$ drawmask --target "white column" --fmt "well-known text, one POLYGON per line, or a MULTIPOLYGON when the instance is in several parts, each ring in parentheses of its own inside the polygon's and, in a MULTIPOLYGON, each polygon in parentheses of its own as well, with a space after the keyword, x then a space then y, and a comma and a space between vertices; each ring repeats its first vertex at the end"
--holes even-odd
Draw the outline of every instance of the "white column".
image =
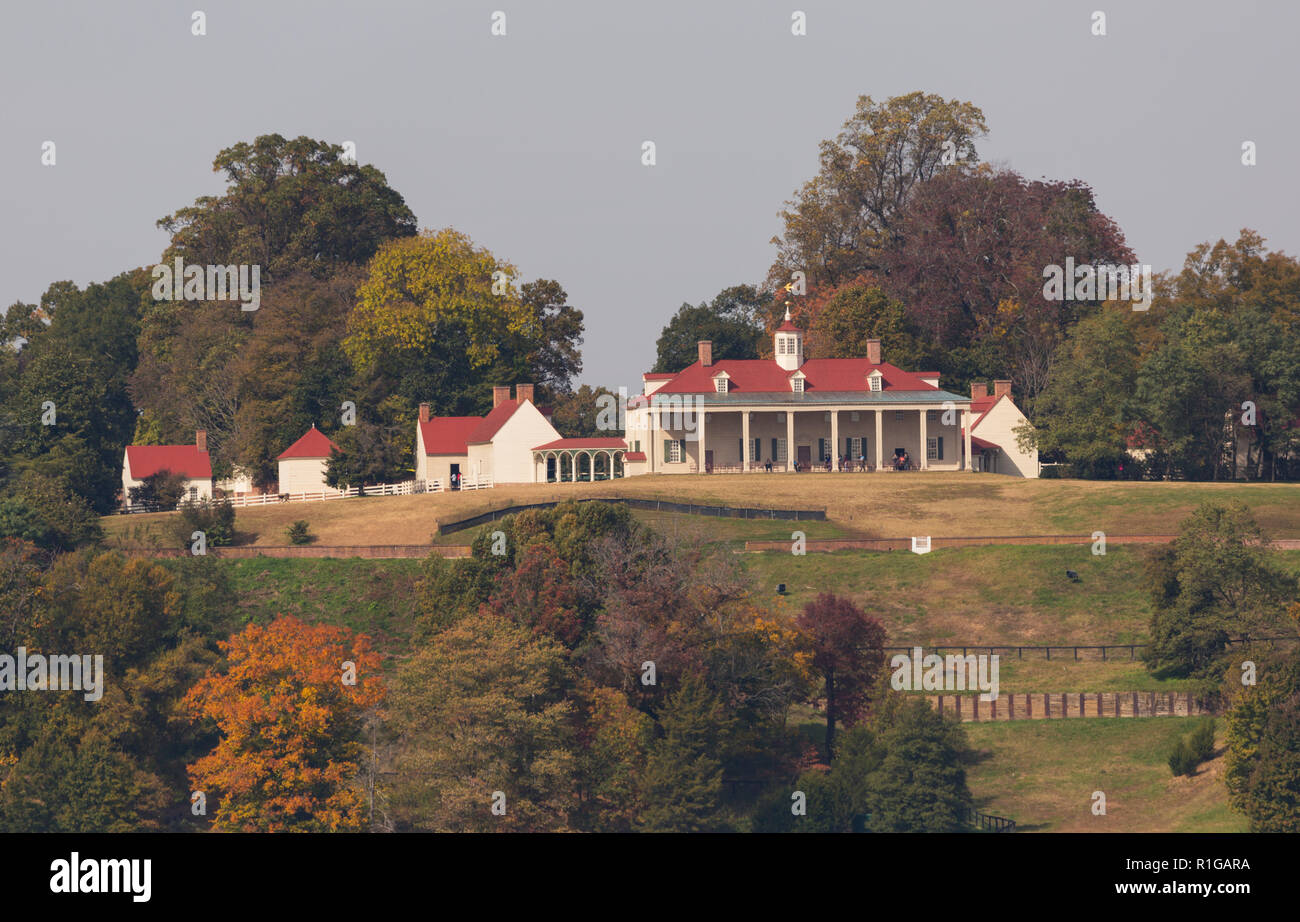
POLYGON ((839 471, 839 450, 838 410, 831 410, 831 450, 832 470, 839 471))
POLYGON ((963 413, 964 446, 965 456, 965 470, 969 471, 973 470, 972 448, 971 415, 968 407, 963 413))
POLYGON ((918 411, 919 415, 920 451, 920 462, 918 466, 920 470, 928 470, 927 428, 928 410, 923 408, 918 411))
POLYGON ((876 472, 884 471, 883 462, 883 410, 875 409, 875 460, 876 472))
POLYGON ((794 413, 791 411, 786 411, 787 435, 787 471, 793 471, 796 453, 794 441, 794 413))
POLYGON ((752 452, 752 447, 750 443, 750 414, 748 410, 741 411, 742 419, 742 471, 747 472, 750 470, 750 456, 752 452))

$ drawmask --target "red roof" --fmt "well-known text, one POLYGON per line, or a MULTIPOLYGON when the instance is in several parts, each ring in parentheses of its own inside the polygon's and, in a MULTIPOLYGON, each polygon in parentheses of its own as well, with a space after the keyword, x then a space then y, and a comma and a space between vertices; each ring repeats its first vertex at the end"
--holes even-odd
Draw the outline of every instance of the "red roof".
MULTIPOLYGON (((689 366, 658 390, 655 394, 690 393, 715 393, 713 377, 723 370, 729 375, 729 393, 781 393, 790 391, 789 378, 792 373, 781 368, 774 359, 723 360, 705 368, 697 362, 689 366)), ((906 372, 888 363, 873 366, 866 358, 846 359, 812 359, 805 361, 799 369, 805 377, 804 391, 849 392, 870 390, 866 375, 875 368, 881 372, 883 390, 908 391, 934 391, 939 390, 915 374, 906 372)))
POLYGON ((795 325, 792 321, 787 319, 777 328, 776 332, 802 332, 801 328, 795 325))
POLYGON ((339 451, 339 446, 317 429, 314 425, 278 457, 278 460, 301 458, 313 459, 322 458, 327 458, 335 451, 339 451))
POLYGON ((522 405, 520 401, 512 399, 508 399, 503 401, 492 410, 468 436, 466 441, 471 444, 491 441, 497 433, 522 405))
POLYGON ((984 417, 996 404, 1001 399, 1001 396, 987 396, 985 397, 972 399, 971 406, 971 411, 974 421, 972 424, 972 431, 977 427, 984 417))
POLYGON ((635 452, 626 452, 624 455, 624 461, 646 461, 646 453, 637 451, 635 452))
POLYGON ((983 450, 1000 450, 1000 446, 988 441, 972 435, 971 441, 973 447, 983 450))
POLYGON ((613 437, 598 437, 596 438, 564 438, 534 447, 534 451, 557 449, 626 449, 627 445, 624 439, 613 437))
POLYGON ((483 421, 483 417, 473 416, 461 417, 435 417, 426 422, 419 423, 426 456, 435 455, 466 455, 468 451, 467 443, 469 436, 483 421))
POLYGON ((205 451, 200 452, 196 445, 139 446, 126 446, 127 462, 132 479, 139 480, 164 470, 179 474, 188 479, 210 479, 212 475, 209 453, 205 451))
POLYGON ((676 373, 643 373, 643 380, 668 380, 676 377, 676 373))

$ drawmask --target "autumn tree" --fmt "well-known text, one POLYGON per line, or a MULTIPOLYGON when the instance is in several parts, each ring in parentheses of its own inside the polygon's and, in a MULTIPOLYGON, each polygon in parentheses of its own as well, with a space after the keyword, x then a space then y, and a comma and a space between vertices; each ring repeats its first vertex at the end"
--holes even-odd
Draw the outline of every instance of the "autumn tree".
POLYGON ((863 276, 826 291, 816 298, 809 297, 804 316, 808 318, 806 351, 813 358, 862 358, 868 354, 867 340, 879 339, 884 359, 897 367, 910 370, 918 369, 926 359, 925 349, 909 329, 904 305, 888 296, 872 277, 863 276))
POLYGON ((793 271, 803 271, 811 285, 837 285, 865 271, 881 268, 880 252, 892 239, 897 213, 906 205, 916 188, 946 168, 963 170, 979 162, 974 142, 987 131, 982 111, 972 104, 914 91, 879 103, 864 95, 858 99, 856 109, 835 139, 821 142, 819 173, 799 190, 780 215, 784 223, 783 235, 773 239, 779 250, 768 281, 775 288, 790 282, 793 271))
POLYGON ((204 791, 215 806, 213 826, 226 831, 340 831, 364 829, 368 823, 365 798, 356 780, 367 750, 362 741, 363 717, 384 696, 378 655, 371 650, 368 638, 338 627, 309 625, 291 616, 281 616, 265 627, 253 624, 219 645, 227 658, 224 670, 208 672, 187 694, 183 706, 194 720, 210 720, 220 736, 215 749, 189 766, 192 789, 204 791))
POLYGON ((811 664, 824 682, 818 698, 824 699, 826 710, 825 750, 828 761, 833 759, 837 724, 843 723, 851 727, 864 714, 871 694, 872 683, 884 664, 883 647, 885 636, 884 628, 849 599, 824 592, 805 606, 796 623, 811 654, 811 664))

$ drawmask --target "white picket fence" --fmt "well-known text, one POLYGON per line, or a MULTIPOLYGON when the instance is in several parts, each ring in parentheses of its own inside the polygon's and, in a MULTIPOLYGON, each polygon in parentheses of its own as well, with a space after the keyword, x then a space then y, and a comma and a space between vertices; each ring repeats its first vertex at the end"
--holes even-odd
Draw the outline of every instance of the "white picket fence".
MULTIPOLYGON (((357 496, 362 495, 360 487, 349 487, 343 490, 328 489, 312 492, 246 495, 231 497, 230 502, 235 507, 259 506, 289 502, 323 501, 357 496)), ((406 481, 401 483, 369 485, 364 488, 364 496, 407 495, 417 491, 415 481, 406 481)), ((437 492, 437 482, 433 481, 433 491, 437 492)))

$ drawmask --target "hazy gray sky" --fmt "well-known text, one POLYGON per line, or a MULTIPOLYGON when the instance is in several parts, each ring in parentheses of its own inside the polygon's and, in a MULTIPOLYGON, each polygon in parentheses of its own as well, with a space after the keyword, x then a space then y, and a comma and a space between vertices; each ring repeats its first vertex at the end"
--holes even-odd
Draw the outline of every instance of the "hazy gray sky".
POLYGON ((69 279, 83 285, 156 260, 167 240, 155 220, 224 186, 210 165, 219 149, 267 132, 356 143, 359 160, 381 168, 426 228, 453 226, 519 267, 523 278, 557 278, 587 318, 583 381, 638 388, 662 326, 683 301, 705 301, 727 285, 762 279, 771 262, 780 206, 816 169, 817 142, 836 133, 862 93, 882 99, 915 90, 971 101, 983 108, 991 133, 978 147, 982 157, 1033 178, 1080 178, 1093 186, 1100 208, 1119 223, 1139 257, 1159 270, 1178 266, 1191 246, 1254 227, 1277 249, 1300 252, 1300 120, 1297 116, 1299 3, 1071 0, 912 2, 655 0, 641 3, 495 0, 487 2, 36 2, 7 2, 1 15, 0 302, 35 301, 51 281, 69 279), (1242 141, 1258 144, 1258 166, 1240 165, 1242 141), (207 36, 191 36, 191 11, 207 13, 207 36), (1106 11, 1108 36, 1091 35, 1091 12, 1106 11), (658 166, 639 163, 643 140, 657 143, 658 166), (793 10, 807 12, 807 36, 790 34, 793 10), (507 36, 490 35, 492 11, 506 12, 507 36), (57 166, 41 166, 41 144, 57 143, 57 166))

